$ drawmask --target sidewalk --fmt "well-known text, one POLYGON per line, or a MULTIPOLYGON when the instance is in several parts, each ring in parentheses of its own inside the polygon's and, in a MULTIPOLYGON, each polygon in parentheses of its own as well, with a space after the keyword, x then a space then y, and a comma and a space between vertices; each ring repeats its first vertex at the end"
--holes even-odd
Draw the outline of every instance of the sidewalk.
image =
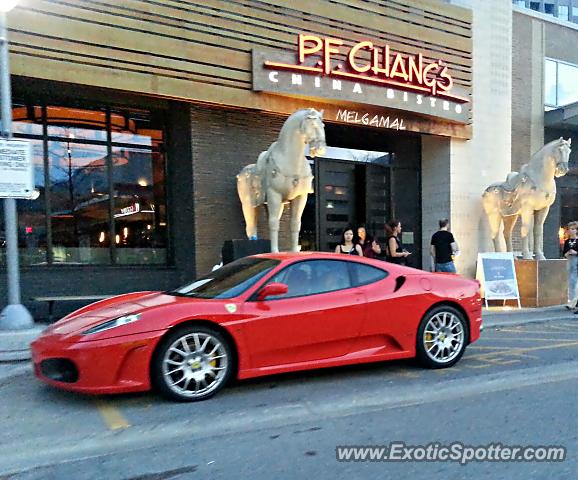
POLYGON ((0 386, 11 378, 19 375, 28 374, 32 372, 30 361, 30 352, 29 345, 44 329, 46 325, 35 325, 32 329, 15 331, 0 331, 0 386))
MULTIPOLYGON (((47 325, 37 325, 33 329, 20 331, 0 331, 0 386, 12 377, 31 373, 29 345, 42 331, 47 325)), ((552 306, 554 307, 532 308, 492 307, 483 310, 484 327, 489 328, 503 326, 519 325, 528 323, 567 320, 578 322, 578 316, 569 311, 562 306, 552 306)))
POLYGON ((529 323, 562 320, 578 321, 578 315, 574 315, 572 311, 567 310, 564 305, 550 307, 532 308, 502 307, 492 307, 483 309, 483 323, 486 328, 493 327, 517 325, 529 323))

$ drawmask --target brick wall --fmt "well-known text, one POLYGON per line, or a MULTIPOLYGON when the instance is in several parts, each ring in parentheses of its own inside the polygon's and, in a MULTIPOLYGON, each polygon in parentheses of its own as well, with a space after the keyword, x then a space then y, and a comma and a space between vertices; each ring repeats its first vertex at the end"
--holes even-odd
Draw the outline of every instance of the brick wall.
MULTIPOLYGON (((276 140, 286 117, 251 111, 232 110, 194 105, 191 109, 191 120, 193 163, 193 191, 195 207, 195 232, 196 268, 197 274, 201 275, 210 270, 214 264, 219 263, 222 244, 226 240, 236 238, 246 238, 244 220, 236 186, 236 175, 247 164, 255 163, 260 152, 265 150, 276 140)), ((289 246, 289 208, 286 208, 280 225, 280 250, 287 250, 289 246)), ((265 207, 260 207, 258 233, 260 238, 269 238, 265 207)))

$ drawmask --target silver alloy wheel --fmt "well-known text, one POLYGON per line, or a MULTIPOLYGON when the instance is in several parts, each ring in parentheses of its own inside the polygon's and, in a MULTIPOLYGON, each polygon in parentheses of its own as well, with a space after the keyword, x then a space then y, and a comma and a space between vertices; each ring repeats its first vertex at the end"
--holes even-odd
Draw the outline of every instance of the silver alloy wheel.
POLYGON ((177 395, 193 399, 206 396, 221 385, 226 377, 227 370, 229 366, 229 360, 226 349, 219 339, 209 333, 200 332, 196 333, 189 333, 178 338, 166 349, 162 361, 162 372, 167 386, 177 395))
POLYGON ((448 311, 441 311, 432 316, 426 324, 423 336, 423 344, 425 352, 430 359, 439 364, 451 362, 463 350, 465 339, 465 334, 463 325, 459 318, 453 313, 448 311))

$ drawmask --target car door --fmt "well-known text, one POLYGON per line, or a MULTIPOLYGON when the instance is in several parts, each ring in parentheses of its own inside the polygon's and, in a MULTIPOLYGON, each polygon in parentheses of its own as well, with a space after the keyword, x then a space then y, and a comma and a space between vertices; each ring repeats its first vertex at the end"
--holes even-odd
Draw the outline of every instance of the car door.
POLYGON ((244 312, 249 318, 244 330, 253 368, 308 362, 342 356, 349 352, 352 340, 358 335, 365 318, 365 297, 358 289, 353 287, 347 261, 331 260, 309 260, 293 263, 270 279, 267 283, 280 282, 288 285, 288 294, 276 297, 269 297, 262 301, 251 299, 243 305, 244 312))
POLYGON ((364 294, 366 301, 366 320, 362 326, 358 339, 357 345, 366 352, 372 351, 372 355, 392 355, 412 349, 415 342, 416 325, 419 319, 416 312, 422 306, 413 289, 405 289, 406 276, 388 271, 388 264, 384 262, 384 269, 358 263, 352 265, 352 279, 355 286, 364 294))

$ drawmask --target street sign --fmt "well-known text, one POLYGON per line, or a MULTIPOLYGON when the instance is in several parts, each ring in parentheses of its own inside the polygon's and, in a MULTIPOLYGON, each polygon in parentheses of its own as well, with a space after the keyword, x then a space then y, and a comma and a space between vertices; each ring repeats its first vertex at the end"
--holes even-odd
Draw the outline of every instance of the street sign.
POLYGON ((482 293, 487 307, 488 300, 517 300, 520 308, 520 296, 517 281, 514 262, 514 257, 512 252, 490 252, 488 253, 478 253, 477 273, 476 278, 481 281, 482 293))
POLYGON ((15 198, 30 199, 35 196, 35 192, 34 173, 32 161, 32 150, 30 142, 19 140, 0 140, 0 198, 15 198))

